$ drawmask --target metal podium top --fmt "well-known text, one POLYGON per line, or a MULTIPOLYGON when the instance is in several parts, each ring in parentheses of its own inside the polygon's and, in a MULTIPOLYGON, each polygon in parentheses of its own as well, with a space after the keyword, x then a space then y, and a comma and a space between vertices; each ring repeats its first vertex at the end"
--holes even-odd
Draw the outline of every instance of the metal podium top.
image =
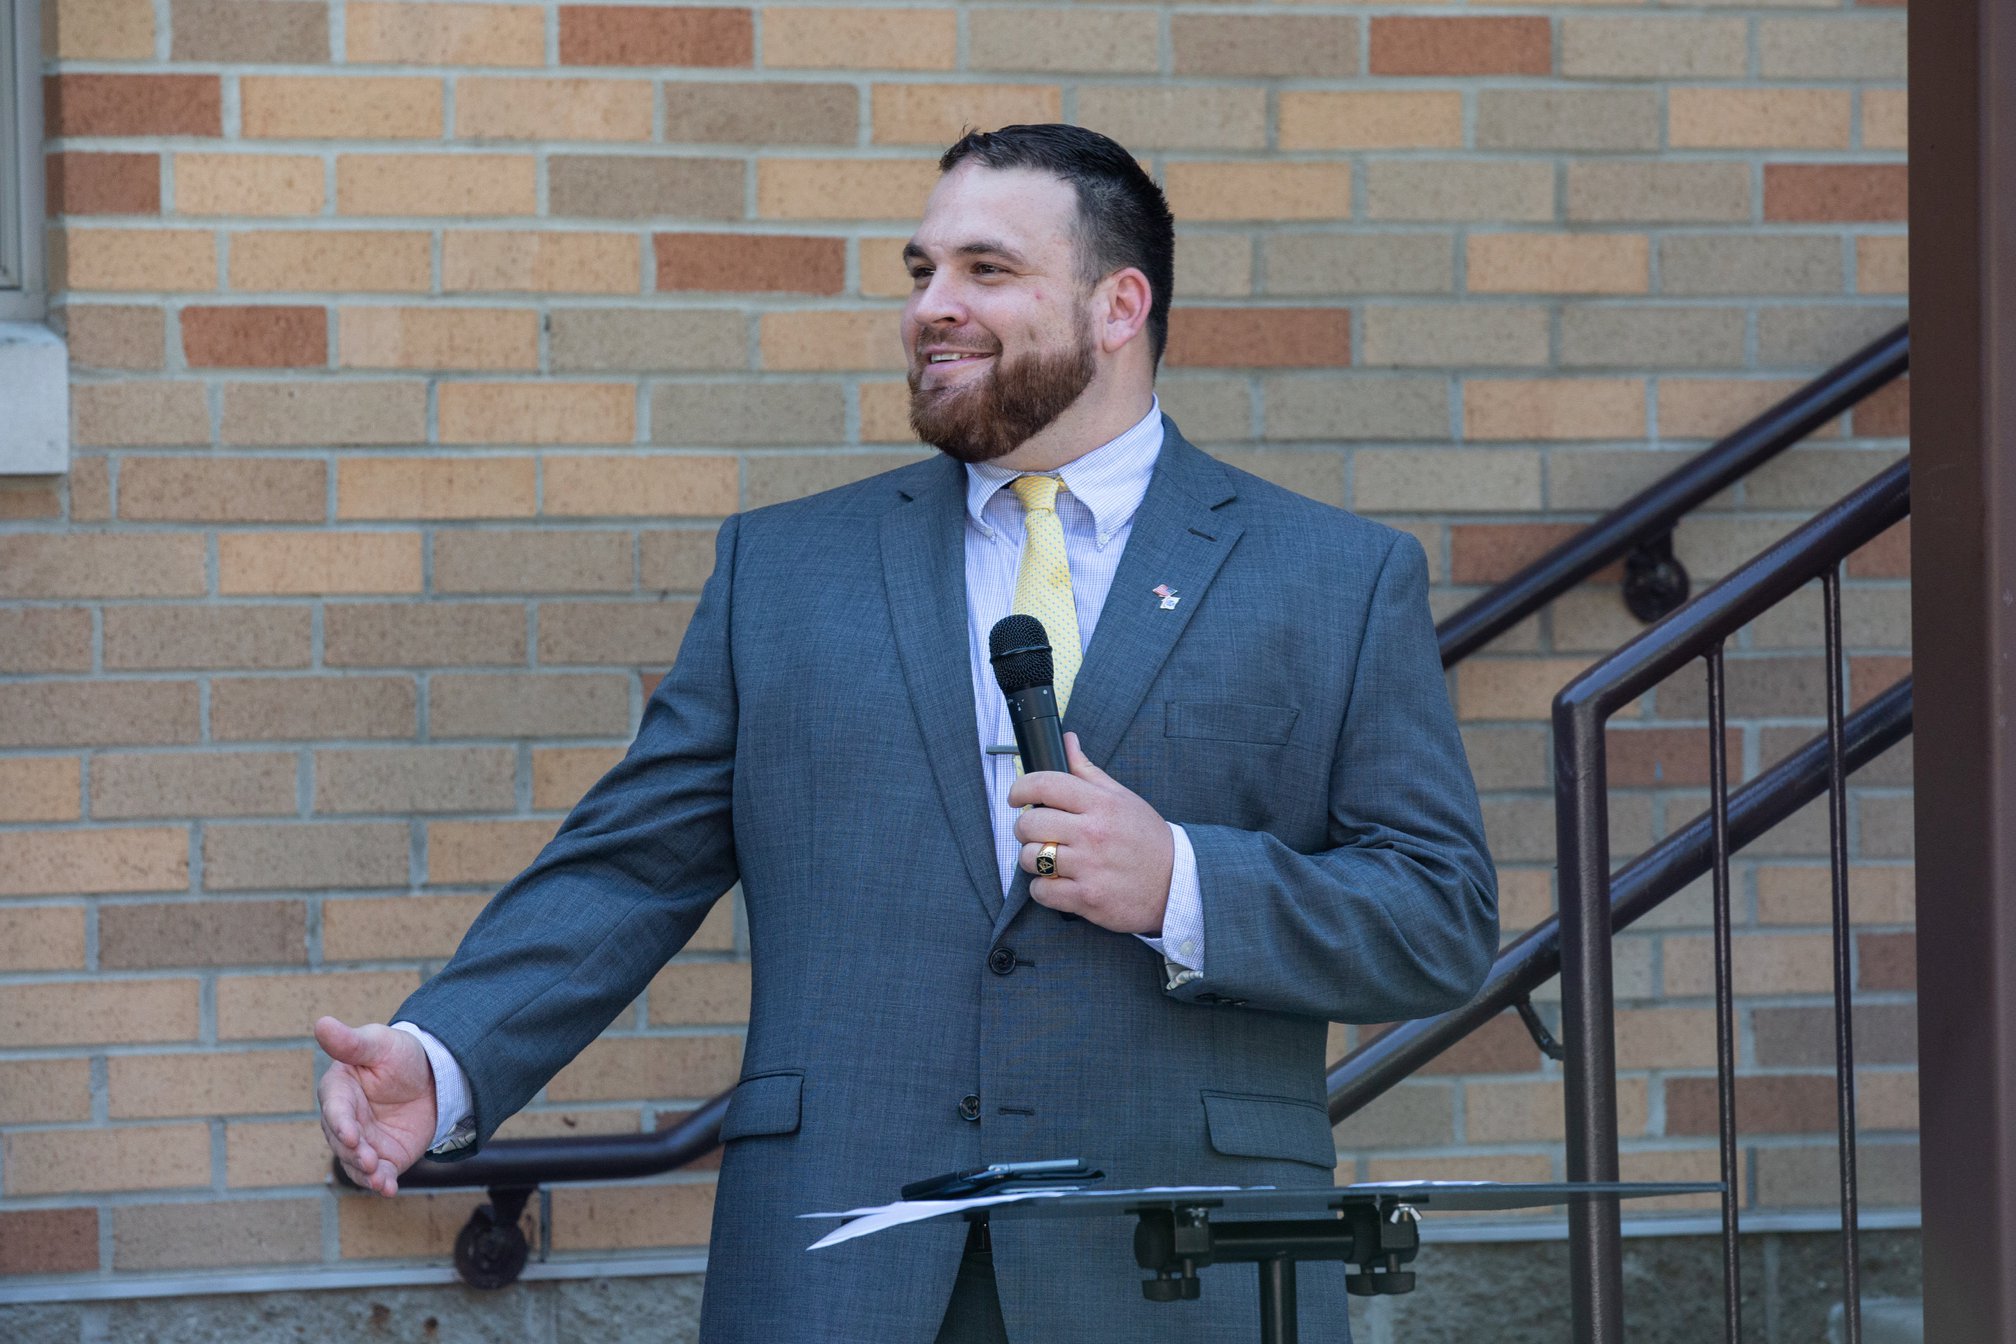
POLYGON ((970 1211, 969 1217, 984 1212, 989 1218, 1117 1215, 1150 1209, 1203 1209, 1232 1214, 1312 1214, 1354 1206, 1407 1205, 1421 1209, 1479 1212, 1542 1207, 1598 1197, 1633 1198, 1720 1193, 1720 1182, 1567 1182, 1529 1183, 1453 1182, 1374 1182, 1334 1188, 1156 1188, 1125 1190, 1080 1189, 999 1203, 970 1211))

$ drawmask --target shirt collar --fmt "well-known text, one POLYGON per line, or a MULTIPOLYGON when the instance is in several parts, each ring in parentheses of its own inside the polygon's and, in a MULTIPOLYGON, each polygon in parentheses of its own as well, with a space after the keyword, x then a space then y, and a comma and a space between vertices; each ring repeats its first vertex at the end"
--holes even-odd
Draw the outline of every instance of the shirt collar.
MULTIPOLYGON (((1080 501, 1092 515, 1097 543, 1103 547, 1118 529, 1128 523, 1144 498, 1164 438, 1158 397, 1153 397, 1147 415, 1117 437, 1056 470, 1067 492, 1080 501)), ((982 517, 987 503, 1002 487, 1024 473, 989 463, 967 464, 966 512, 972 524, 991 536, 994 529, 982 517)))

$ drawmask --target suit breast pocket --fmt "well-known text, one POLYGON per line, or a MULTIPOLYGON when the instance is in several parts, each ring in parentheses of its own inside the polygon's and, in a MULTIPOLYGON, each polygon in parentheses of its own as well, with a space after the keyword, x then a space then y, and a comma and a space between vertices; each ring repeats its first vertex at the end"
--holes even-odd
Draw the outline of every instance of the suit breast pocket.
POLYGON ((1190 701, 1172 701, 1166 705, 1165 736, 1170 737, 1270 745, 1286 745, 1301 711, 1296 707, 1229 701, 1190 701))
POLYGON ((720 1135, 723 1142, 760 1136, 789 1134, 797 1131, 800 1125, 803 1076, 797 1072, 774 1072, 743 1078, 733 1092, 720 1127, 720 1135))

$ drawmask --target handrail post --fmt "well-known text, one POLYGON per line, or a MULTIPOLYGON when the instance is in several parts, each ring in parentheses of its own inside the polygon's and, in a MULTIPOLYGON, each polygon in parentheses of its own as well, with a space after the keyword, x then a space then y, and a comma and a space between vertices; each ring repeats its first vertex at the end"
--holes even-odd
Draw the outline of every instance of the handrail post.
MULTIPOLYGON (((1603 733, 1607 713, 1592 701, 1574 697, 1572 687, 1556 699, 1554 710, 1555 774, 1565 1058, 1566 1174, 1570 1181, 1617 1181, 1619 1174, 1613 1014, 1607 789, 1603 733)), ((1568 1208, 1573 1334, 1576 1344, 1622 1344, 1621 1220, 1616 1199, 1578 1200, 1568 1208)))

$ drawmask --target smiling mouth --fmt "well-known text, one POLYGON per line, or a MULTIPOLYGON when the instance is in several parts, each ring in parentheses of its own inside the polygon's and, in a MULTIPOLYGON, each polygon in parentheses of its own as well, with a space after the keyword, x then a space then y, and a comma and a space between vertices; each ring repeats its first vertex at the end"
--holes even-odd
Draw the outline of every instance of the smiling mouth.
POLYGON ((927 366, 935 366, 971 362, 992 357, 988 352, 942 352, 929 355, 926 360, 927 366))

